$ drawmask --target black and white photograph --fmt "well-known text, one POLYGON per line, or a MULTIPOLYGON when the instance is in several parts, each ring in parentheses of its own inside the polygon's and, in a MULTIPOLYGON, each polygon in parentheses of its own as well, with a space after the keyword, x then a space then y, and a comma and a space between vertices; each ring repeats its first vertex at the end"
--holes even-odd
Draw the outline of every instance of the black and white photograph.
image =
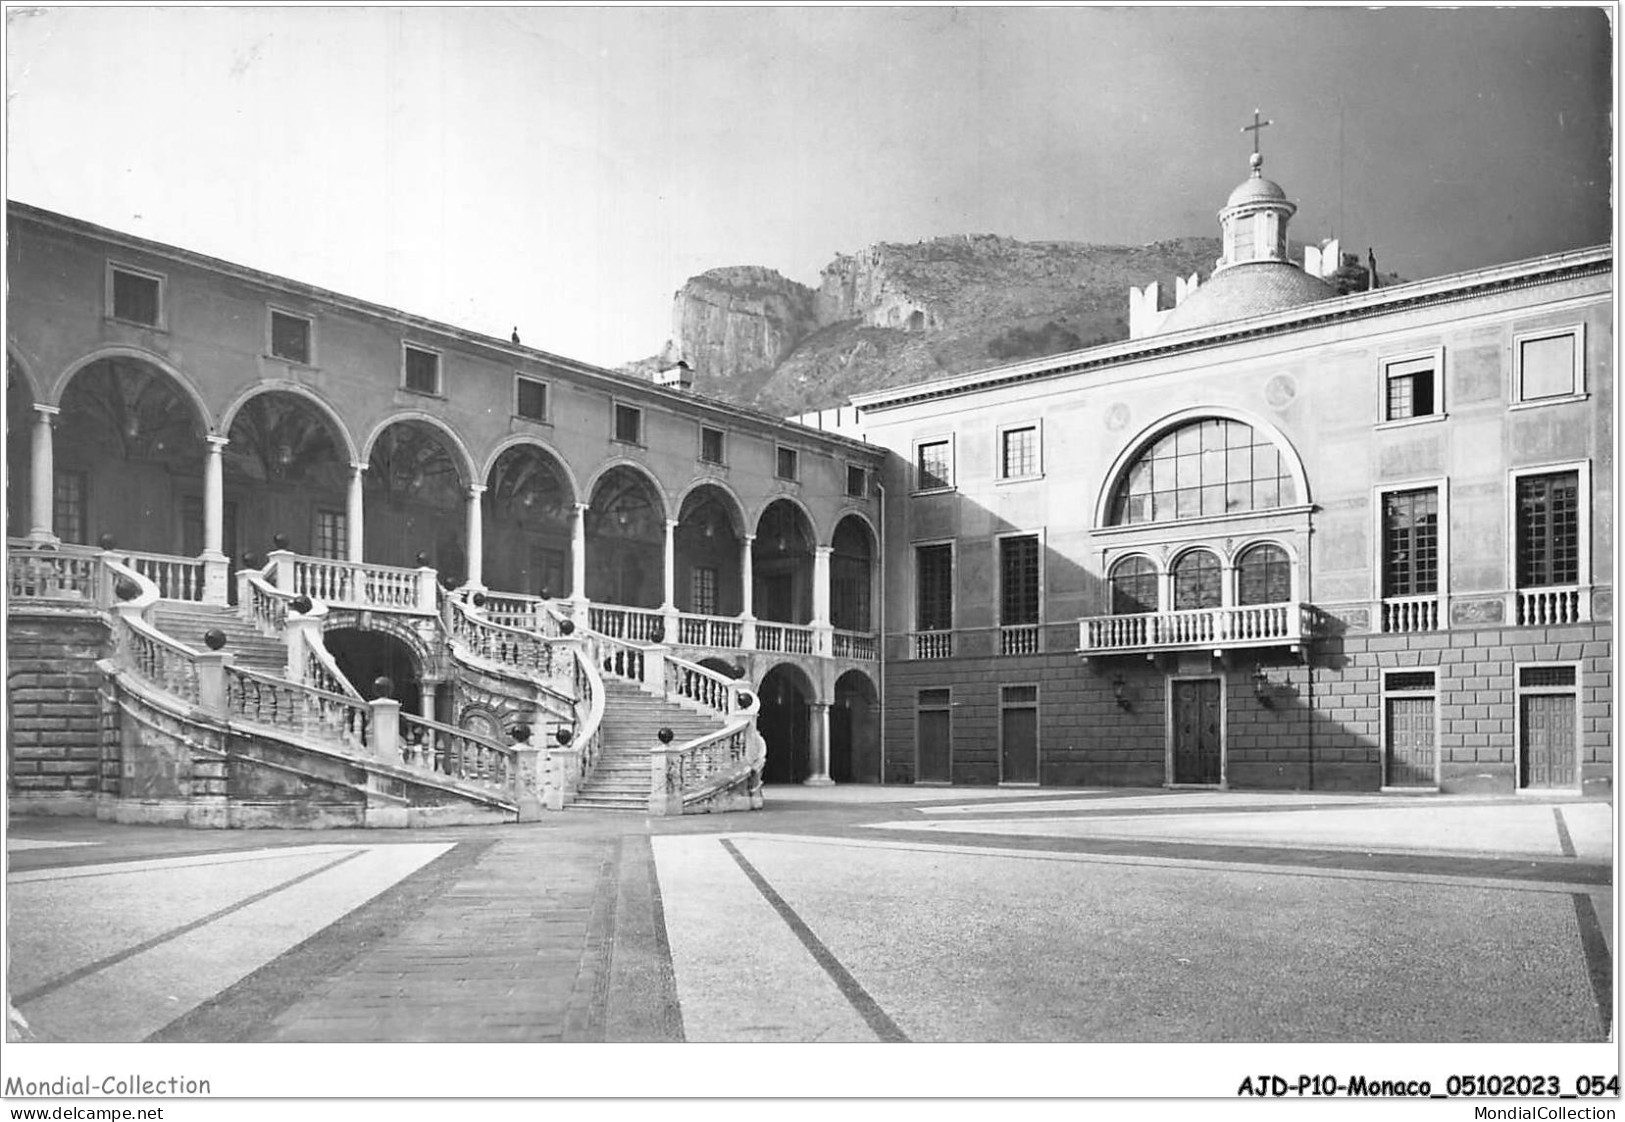
POLYGON ((1615 155, 1619 4, 1562 5, 5 6, 5 1043, 0 1092, 11 1118, 531 1117, 550 1108, 828 1111, 825 1099, 928 1100, 967 1118, 984 1097, 1055 1115, 1336 1108, 1369 1117, 1421 1099, 1430 1118, 1612 1119, 1620 1097, 1615 958, 1615 155))

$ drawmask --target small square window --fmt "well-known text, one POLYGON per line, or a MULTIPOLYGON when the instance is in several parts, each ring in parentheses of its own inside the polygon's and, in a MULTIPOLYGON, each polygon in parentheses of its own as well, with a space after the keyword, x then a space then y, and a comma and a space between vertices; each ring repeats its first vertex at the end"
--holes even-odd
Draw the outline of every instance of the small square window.
POLYGON ((850 497, 862 498, 867 496, 868 486, 868 473, 864 467, 856 465, 848 465, 847 472, 846 495, 850 497))
POLYGON ((922 491, 945 489, 953 487, 951 447, 949 440, 920 443, 916 451, 917 480, 916 489, 922 491))
POLYGON ((1035 477, 1040 473, 1038 443, 1038 430, 1036 424, 1005 429, 1001 431, 1001 452, 1000 475, 1001 479, 1014 479, 1035 477))
POLYGON ((272 356, 302 364, 309 364, 311 359, 311 322, 307 319, 272 309, 270 313, 270 349, 272 356))
POLYGON ((614 408, 614 439, 623 443, 642 444, 642 410, 632 406, 617 403, 614 408))
POLYGON ((437 353, 409 346, 404 347, 404 387, 408 390, 423 394, 438 395, 440 391, 440 357, 437 353))
POLYGON ((794 480, 798 478, 798 450, 791 448, 780 447, 777 452, 777 475, 779 479, 794 480))
POLYGON ((1396 421, 1433 416, 1442 413, 1439 392, 1438 365, 1434 356, 1385 363, 1384 421, 1396 421))
POLYGON ((1584 392, 1580 358, 1582 353, 1578 329, 1569 329, 1562 332, 1539 336, 1523 336, 1515 341, 1515 398, 1519 403, 1575 396, 1584 392))
POLYGON ((548 387, 547 383, 522 376, 516 376, 516 413, 519 417, 536 421, 546 421, 548 417, 548 387))
POLYGON ((115 268, 112 272, 112 314, 114 318, 143 325, 156 327, 160 325, 161 302, 161 284, 158 278, 115 268))
POLYGON ((700 460, 705 463, 720 465, 725 463, 725 447, 723 431, 706 427, 701 427, 700 460))

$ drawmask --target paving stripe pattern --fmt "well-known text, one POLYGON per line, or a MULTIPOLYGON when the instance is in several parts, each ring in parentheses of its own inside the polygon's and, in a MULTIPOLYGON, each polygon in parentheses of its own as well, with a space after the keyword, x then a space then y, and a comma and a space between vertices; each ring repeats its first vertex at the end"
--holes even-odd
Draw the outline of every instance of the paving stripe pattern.
POLYGON ((264 1038, 279 1041, 413 1041, 438 1042, 603 1041, 618 882, 618 837, 566 837, 539 831, 496 842, 409 921, 275 1017, 264 1038))

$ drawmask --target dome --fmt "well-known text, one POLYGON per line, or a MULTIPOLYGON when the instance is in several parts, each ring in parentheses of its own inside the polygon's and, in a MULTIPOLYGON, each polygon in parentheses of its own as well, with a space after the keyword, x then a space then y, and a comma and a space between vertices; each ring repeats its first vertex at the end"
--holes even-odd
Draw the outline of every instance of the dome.
POLYGON ((1305 272, 1296 265, 1279 261, 1259 261, 1233 265, 1221 270, 1168 313, 1155 333, 1162 334, 1207 326, 1285 310, 1337 296, 1337 292, 1330 284, 1305 272))
POLYGON ((1277 203, 1286 202, 1287 198, 1283 189, 1276 183, 1259 175, 1255 174, 1238 186, 1231 194, 1227 202, 1227 208, 1262 202, 1277 203))

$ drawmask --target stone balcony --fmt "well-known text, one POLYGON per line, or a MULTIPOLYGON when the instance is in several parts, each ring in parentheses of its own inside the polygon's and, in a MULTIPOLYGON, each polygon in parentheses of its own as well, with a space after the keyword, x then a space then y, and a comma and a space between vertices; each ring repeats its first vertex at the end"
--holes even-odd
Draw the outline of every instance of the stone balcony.
POLYGON ((1079 620, 1079 653, 1085 656, 1106 654, 1190 650, 1220 650, 1300 645, 1312 632, 1312 609, 1308 604, 1282 603, 1266 605, 1234 606, 1188 610, 1089 617, 1079 620))

